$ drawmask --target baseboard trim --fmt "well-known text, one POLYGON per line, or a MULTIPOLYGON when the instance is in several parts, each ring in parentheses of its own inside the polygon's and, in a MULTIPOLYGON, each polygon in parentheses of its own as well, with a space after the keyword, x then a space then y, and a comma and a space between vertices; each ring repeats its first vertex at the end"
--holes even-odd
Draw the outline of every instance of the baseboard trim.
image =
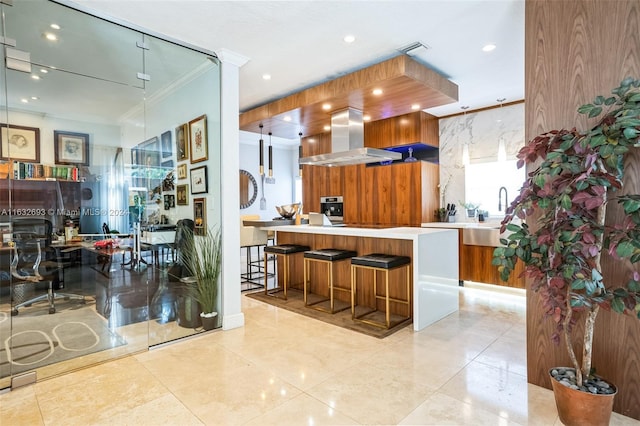
POLYGON ((222 329, 225 330, 231 330, 231 329, 243 327, 245 323, 244 314, 241 312, 236 314, 230 315, 224 315, 223 320, 222 329))

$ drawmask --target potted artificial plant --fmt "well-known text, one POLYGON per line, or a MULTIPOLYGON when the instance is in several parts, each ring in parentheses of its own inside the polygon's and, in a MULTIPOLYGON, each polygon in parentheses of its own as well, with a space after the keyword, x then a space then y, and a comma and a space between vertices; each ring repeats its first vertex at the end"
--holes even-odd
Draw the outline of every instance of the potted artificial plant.
POLYGON ((528 278, 533 290, 538 292, 546 313, 557 325, 551 338, 557 343, 563 338, 572 364, 571 368, 554 368, 550 372, 560 419, 564 424, 608 424, 616 388, 592 373, 592 347, 595 322, 600 308, 633 315, 640 318, 640 274, 636 271, 627 283, 607 282, 602 274, 601 257, 604 249, 615 259, 628 259, 632 264, 640 261, 640 195, 625 193, 623 159, 631 147, 640 147, 640 81, 628 78, 612 91, 612 97, 598 96, 593 103, 581 106, 577 111, 591 118, 600 117, 596 125, 588 131, 568 130, 553 130, 539 135, 525 145, 518 154, 518 167, 528 164, 535 168, 528 176, 515 200, 511 204, 502 223, 501 232, 511 232, 494 252, 493 264, 498 265, 502 280, 507 280, 518 259, 525 263, 524 276, 528 278), (582 337, 582 358, 580 362, 572 344, 572 335, 575 323, 580 316, 584 316, 584 333, 582 337), (605 224, 606 208, 613 203, 619 203, 624 217, 613 226, 605 224), (565 403, 579 403, 578 407, 566 407, 565 403), (595 420, 597 412, 603 412, 603 419, 595 420), (521 222, 532 218, 532 224, 521 222), (600 401, 604 408, 596 408, 600 401))
POLYGON ((182 279, 186 287, 187 294, 198 302, 202 311, 200 315, 204 329, 209 330, 213 329, 217 320, 216 306, 221 268, 222 252, 222 238, 219 230, 209 230, 203 235, 194 235, 193 231, 187 229, 183 248, 180 254, 188 276, 182 279))

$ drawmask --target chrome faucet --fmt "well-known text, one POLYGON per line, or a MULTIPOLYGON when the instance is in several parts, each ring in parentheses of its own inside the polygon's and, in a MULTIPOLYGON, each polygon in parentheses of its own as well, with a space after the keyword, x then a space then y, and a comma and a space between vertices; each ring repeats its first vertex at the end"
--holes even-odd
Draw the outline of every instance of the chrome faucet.
POLYGON ((499 199, 498 210, 501 211, 502 211, 502 191, 504 191, 505 211, 508 205, 508 198, 507 191, 506 187, 502 186, 504 187, 500 187, 499 192, 499 199))

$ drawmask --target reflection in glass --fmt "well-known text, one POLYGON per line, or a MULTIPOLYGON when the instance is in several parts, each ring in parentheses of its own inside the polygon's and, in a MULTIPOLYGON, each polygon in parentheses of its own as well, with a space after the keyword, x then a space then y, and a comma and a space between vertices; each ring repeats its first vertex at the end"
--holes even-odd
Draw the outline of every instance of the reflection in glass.
POLYGON ((413 148, 409 147, 411 148, 408 148, 408 157, 404 159, 404 162, 415 162, 419 160, 413 156, 413 148))

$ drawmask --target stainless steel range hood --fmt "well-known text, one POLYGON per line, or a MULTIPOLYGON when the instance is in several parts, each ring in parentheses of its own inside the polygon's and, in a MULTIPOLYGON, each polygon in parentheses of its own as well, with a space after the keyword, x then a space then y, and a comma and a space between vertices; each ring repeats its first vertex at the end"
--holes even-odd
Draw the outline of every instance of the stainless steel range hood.
POLYGON ((331 153, 316 155, 299 159, 299 164, 303 165, 332 166, 340 166, 397 160, 403 158, 401 153, 374 148, 364 147, 364 127, 363 123, 362 112, 353 108, 349 108, 332 113, 331 122, 331 153))

